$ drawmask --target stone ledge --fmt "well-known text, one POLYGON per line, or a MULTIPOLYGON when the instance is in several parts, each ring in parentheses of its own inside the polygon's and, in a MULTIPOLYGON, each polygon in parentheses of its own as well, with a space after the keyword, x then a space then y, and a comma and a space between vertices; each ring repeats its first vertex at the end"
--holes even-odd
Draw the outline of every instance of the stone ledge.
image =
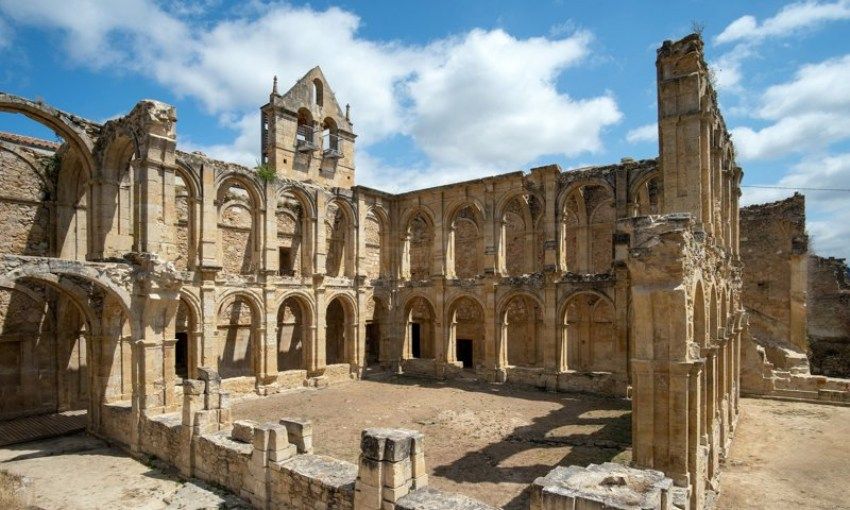
POLYGON ((460 494, 444 492, 436 489, 426 487, 412 492, 401 498, 396 503, 396 510, 496 510, 496 508, 485 504, 476 500, 460 494))

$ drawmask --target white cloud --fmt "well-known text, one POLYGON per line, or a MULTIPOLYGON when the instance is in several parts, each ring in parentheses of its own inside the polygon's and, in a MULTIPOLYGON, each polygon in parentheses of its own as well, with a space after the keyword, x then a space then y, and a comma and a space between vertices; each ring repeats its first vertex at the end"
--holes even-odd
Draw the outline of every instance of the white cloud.
POLYGON ((658 126, 656 122, 638 127, 627 132, 626 139, 629 143, 634 144, 645 142, 651 142, 658 143, 658 126))
POLYGON ((723 44, 742 41, 749 42, 758 42, 767 38, 776 37, 785 37, 799 32, 803 30, 815 28, 829 21, 850 19, 850 0, 839 0, 834 2, 825 2, 807 1, 790 4, 784 7, 776 14, 760 23, 751 15, 745 15, 733 21, 714 39, 717 44, 723 44))
POLYGON ((795 115, 812 111, 834 112, 838 111, 850 113, 850 75, 850 54, 845 56, 827 60, 821 63, 804 65, 796 72, 793 81, 769 87, 763 95, 763 104, 757 113, 761 118, 776 119, 791 115, 795 115))
POLYGON ((205 3, 194 3, 187 9, 164 10, 150 0, 120 0, 107 5, 92 1, 33 0, 26 2, 0 0, 0 9, 16 22, 64 32, 67 52, 77 64, 99 69, 107 65, 150 76, 177 94, 197 99, 211 113, 236 122, 225 123, 240 133, 232 144, 207 146, 194 139, 195 147, 214 155, 243 161, 256 152, 256 109, 267 100, 273 74, 279 76, 282 90, 314 66, 320 64, 341 103, 350 103, 361 155, 372 144, 397 134, 411 136, 422 151, 440 168, 461 168, 470 176, 516 167, 544 155, 572 155, 601 149, 600 132, 622 116, 610 95, 578 99, 556 89, 555 81, 566 68, 576 65, 589 55, 589 34, 518 39, 500 30, 476 30, 421 46, 369 40, 358 34, 360 19, 353 13, 335 7, 320 11, 281 4, 257 5, 222 20, 194 23, 193 13, 204 12, 205 3))
POLYGON ((607 125, 619 121, 621 115, 614 100, 607 95, 582 101, 556 91, 554 80, 563 69, 576 64, 588 54, 589 35, 582 33, 557 41, 541 38, 518 40, 500 30, 490 31, 474 30, 462 38, 443 41, 428 47, 433 59, 418 69, 408 88, 413 103, 411 131, 420 148, 438 165, 453 165, 461 162, 504 169, 515 167, 542 155, 555 154, 571 155, 601 149, 600 131, 607 125))
POLYGON ((758 118, 772 123, 758 130, 744 126, 731 129, 738 153, 744 159, 769 159, 793 153, 802 153, 816 149, 822 149, 838 141, 850 138, 850 93, 845 84, 850 82, 850 55, 802 66, 790 81, 769 87, 761 96, 754 114, 758 118))
MULTIPOLYGON (((477 30, 433 42, 425 47, 367 40, 359 35, 360 19, 350 12, 335 7, 322 11, 276 4, 259 6, 223 20, 190 26, 186 20, 203 10, 203 4, 192 4, 186 9, 163 10, 149 0, 119 0, 107 7, 89 0, 35 0, 27 3, 0 0, 0 9, 17 22, 64 32, 67 52, 76 63, 98 69, 111 65, 149 76, 178 94, 194 98, 239 134, 232 143, 207 146, 197 139, 189 145, 217 157, 253 164, 258 152, 257 109, 267 99, 273 74, 279 76, 282 90, 319 63, 342 103, 350 102, 361 155, 370 145, 394 135, 410 136, 434 166, 420 173, 431 176, 442 174, 433 170, 441 167, 456 180, 518 167, 544 155, 573 155, 602 149, 601 132, 622 117, 611 95, 578 99, 556 89, 555 83, 563 70, 579 64, 590 54, 591 35, 581 31, 567 36, 518 39, 500 30, 477 30)), ((360 158, 378 169, 375 159, 360 158)))
POLYGON ((850 190, 850 152, 835 155, 807 158, 796 164, 777 182, 769 185, 789 189, 743 188, 742 204, 746 205, 779 200, 789 195, 795 189, 806 195, 807 223, 813 246, 818 254, 850 258, 850 244, 846 243, 850 236, 850 211, 847 207, 850 192, 842 190, 850 190), (816 188, 826 191, 816 191, 804 188, 816 188))

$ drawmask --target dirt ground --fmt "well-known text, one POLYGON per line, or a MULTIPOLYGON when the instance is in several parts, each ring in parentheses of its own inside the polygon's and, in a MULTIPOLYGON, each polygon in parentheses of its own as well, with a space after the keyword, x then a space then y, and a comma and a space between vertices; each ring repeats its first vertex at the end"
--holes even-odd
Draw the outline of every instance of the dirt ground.
POLYGON ((357 463, 361 430, 371 427, 415 428, 425 434, 426 463, 431 474, 430 485, 444 490, 462 493, 493 505, 511 509, 527 508, 526 488, 536 477, 544 475, 556 465, 586 464, 630 458, 630 403, 625 400, 570 394, 557 394, 506 386, 496 386, 471 382, 451 383, 405 377, 381 381, 361 381, 319 390, 304 390, 234 403, 234 419, 276 420, 285 416, 307 417, 314 422, 315 452, 357 463))
POLYGON ((110 447, 102 441, 83 434, 78 434, 0 448, 0 469, 23 478, 24 489, 17 496, 31 508, 53 510, 87 510, 96 508, 157 510, 161 509, 184 510, 207 508, 247 508, 241 500, 193 483, 183 483, 174 476, 159 469, 150 467, 130 457, 123 451, 110 447))
POLYGON ((721 492, 717 507, 721 510, 799 508, 812 509, 850 509, 850 408, 812 404, 753 399, 742 399, 740 420, 729 458, 721 469, 721 492))

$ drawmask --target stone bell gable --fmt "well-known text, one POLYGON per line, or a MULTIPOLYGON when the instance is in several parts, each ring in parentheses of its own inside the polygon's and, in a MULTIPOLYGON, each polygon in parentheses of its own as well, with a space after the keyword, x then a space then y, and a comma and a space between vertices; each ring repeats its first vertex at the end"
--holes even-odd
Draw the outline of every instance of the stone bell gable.
POLYGON ((350 119, 348 106, 341 108, 320 67, 316 66, 301 78, 284 94, 278 94, 278 82, 275 76, 269 103, 261 107, 262 136, 261 143, 261 162, 274 169, 279 177, 302 181, 312 181, 320 185, 351 188, 354 184, 354 145, 356 136, 350 119))

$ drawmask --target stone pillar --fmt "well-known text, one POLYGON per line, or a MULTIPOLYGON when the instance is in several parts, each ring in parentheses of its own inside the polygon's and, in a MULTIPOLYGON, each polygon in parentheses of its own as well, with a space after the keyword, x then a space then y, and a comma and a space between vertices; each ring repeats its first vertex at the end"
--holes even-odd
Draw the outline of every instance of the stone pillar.
POLYGON ((275 288, 264 288, 264 309, 262 310, 264 327, 258 330, 258 338, 260 355, 257 376, 258 388, 264 394, 276 390, 265 387, 276 383, 278 370, 277 361, 277 354, 278 350, 277 341, 277 312, 274 308, 275 298, 275 288))
POLYGON ((210 165, 202 165, 200 171, 202 189, 201 194, 202 202, 200 219, 200 267, 205 268, 220 268, 218 244, 218 212, 216 202, 217 189, 214 168, 210 165))
POLYGON ((355 483, 354 510, 382 510, 395 508, 395 503, 410 492, 427 487, 428 477, 425 467, 424 446, 424 437, 420 432, 409 430, 385 429, 365 429, 362 434, 358 475, 355 483))
POLYGON ((710 208, 706 202, 706 197, 711 196, 707 171, 710 167, 708 151, 708 127, 703 121, 703 113, 708 106, 707 88, 708 80, 708 71, 703 58, 703 44, 699 36, 693 35, 676 42, 666 41, 658 51, 657 65, 660 162, 664 193, 664 213, 675 213, 690 212, 708 231, 710 227, 710 208))
POLYGON ((703 360, 695 356, 699 351, 693 340, 690 325, 693 313, 687 289, 691 289, 692 265, 700 262, 684 248, 695 243, 692 219, 685 217, 665 217, 660 222, 647 217, 633 219, 635 242, 628 263, 632 283, 631 294, 632 311, 630 327, 634 346, 631 364, 633 392, 632 398, 633 456, 635 466, 661 470, 679 486, 690 490, 692 508, 700 508, 704 482, 698 443, 701 437, 702 389, 700 383, 703 360))
POLYGON ((309 376, 321 375, 326 365, 326 314, 327 310, 326 295, 324 288, 320 288, 316 290, 316 328, 315 333, 312 337, 311 347, 308 357, 306 365, 309 376))
POLYGON ((806 301, 807 297, 807 272, 808 250, 799 249, 795 246, 789 258, 789 282, 790 286, 789 293, 790 300, 789 327, 789 341, 803 352, 808 352, 806 301))

